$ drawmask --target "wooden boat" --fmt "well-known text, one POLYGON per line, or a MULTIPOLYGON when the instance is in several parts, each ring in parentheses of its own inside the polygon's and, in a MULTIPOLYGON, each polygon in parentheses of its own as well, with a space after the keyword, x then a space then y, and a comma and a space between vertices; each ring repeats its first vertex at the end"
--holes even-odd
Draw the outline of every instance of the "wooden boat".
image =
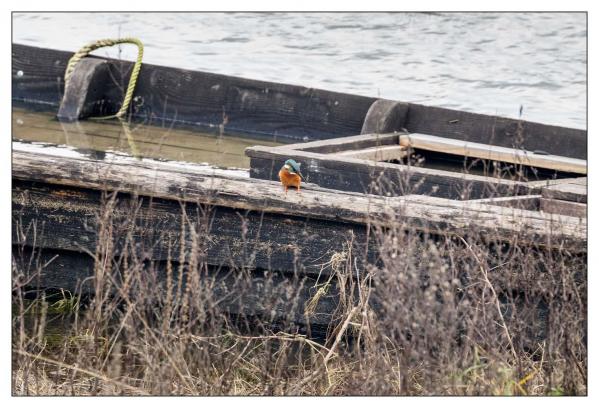
MULTIPOLYGON (((587 150, 586 131, 409 103, 398 102, 284 84, 252 80, 222 75, 144 64, 137 83, 132 109, 132 118, 161 125, 194 126, 222 124, 227 131, 246 133, 253 136, 305 142, 368 133, 387 133, 404 128, 411 133, 419 133, 508 147, 522 147, 529 151, 541 150, 551 154, 586 160, 587 150)), ((64 72, 72 52, 67 52, 13 44, 12 51, 12 98, 14 106, 58 112, 64 93, 64 72)), ((96 84, 94 92, 87 92, 80 108, 80 117, 108 114, 116 112, 122 100, 122 90, 127 83, 132 62, 90 57, 85 59, 102 63, 82 67, 81 74, 89 75, 82 85, 96 84)))
MULTIPOLYGON (((492 242, 509 243, 514 237, 531 248, 551 248, 577 258, 586 254, 586 131, 273 83, 149 65, 142 68, 131 113, 132 120, 178 127, 217 127, 267 140, 302 143, 247 148, 251 178, 166 162, 144 161, 108 154, 99 159, 65 148, 51 148, 21 143, 13 143, 13 254, 22 271, 26 258, 40 249, 45 272, 35 281, 39 289, 60 288, 78 292, 93 292, 94 261, 105 239, 102 221, 109 218, 115 227, 110 233, 115 257, 126 256, 131 241, 158 273, 157 279, 166 279, 166 262, 190 262, 187 258, 173 260, 174 247, 190 251, 198 248, 220 295, 235 291, 235 272, 252 270, 252 290, 226 306, 234 313, 262 315, 268 312, 264 298, 279 297, 275 315, 305 325, 327 325, 338 303, 333 289, 318 304, 309 319, 304 311, 324 278, 333 274, 330 259, 346 250, 349 241, 359 264, 377 264, 377 247, 369 236, 374 228, 384 229, 399 217, 408 232, 433 240, 441 236, 468 236, 472 241, 485 242, 493 232, 492 242), (301 194, 284 196, 274 177, 283 161, 290 156, 301 162, 309 183, 301 194), (288 296, 263 283, 268 277, 278 282, 299 281, 294 297, 301 307, 290 310, 288 296), (479 174, 464 171, 464 164, 473 162, 479 174), (507 164, 511 171, 493 171, 507 164), (415 162, 415 153, 425 159, 415 162)), ((75 119, 115 112, 121 100, 119 83, 126 80, 131 63, 94 58, 77 68, 79 88, 64 90, 63 73, 71 53, 13 44, 13 106, 27 109, 77 112, 75 119), (70 93, 77 106, 60 107, 65 93, 70 93)))

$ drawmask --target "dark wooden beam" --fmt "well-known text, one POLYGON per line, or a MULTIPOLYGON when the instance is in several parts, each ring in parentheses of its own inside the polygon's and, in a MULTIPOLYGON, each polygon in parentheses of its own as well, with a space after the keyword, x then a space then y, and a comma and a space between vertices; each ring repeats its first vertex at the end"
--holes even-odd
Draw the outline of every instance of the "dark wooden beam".
POLYGON ((547 198, 542 197, 540 200, 540 210, 548 213, 552 213, 565 215, 573 217, 578 217, 583 219, 587 218, 588 207, 586 203, 581 203, 569 201, 547 198))
POLYGON ((584 177, 585 183, 583 184, 575 182, 568 182, 556 184, 541 188, 541 193, 544 198, 555 199, 580 203, 587 203, 587 194, 588 196, 586 181, 584 177))
MULTIPOLYGON (((302 170, 307 181, 315 183, 323 187, 347 191, 387 195, 400 195, 417 194, 462 200, 483 198, 500 195, 520 195, 529 193, 529 188, 526 183, 491 177, 391 163, 373 161, 305 151, 291 150, 288 146, 270 147, 255 146, 246 149, 246 153, 250 158, 250 177, 269 180, 277 180, 279 170, 287 158, 292 158, 303 164, 302 170)), ((395 136, 381 139, 387 145, 395 136)), ((333 148, 348 148, 351 144, 345 143, 333 148)))

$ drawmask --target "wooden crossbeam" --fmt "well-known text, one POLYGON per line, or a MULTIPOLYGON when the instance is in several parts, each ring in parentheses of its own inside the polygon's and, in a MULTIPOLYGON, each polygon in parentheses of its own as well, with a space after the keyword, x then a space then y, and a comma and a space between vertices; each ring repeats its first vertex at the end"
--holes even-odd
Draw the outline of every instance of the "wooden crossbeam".
POLYGON ((587 215, 587 204, 555 199, 541 197, 540 202, 540 210, 548 213, 559 214, 574 217, 582 218, 586 219, 587 215))
POLYGON ((288 144, 280 146, 286 150, 295 150, 320 153, 325 154, 336 153, 354 149, 361 149, 379 146, 395 145, 399 145, 399 137, 400 133, 388 133, 386 134, 366 134, 351 136, 346 136, 337 138, 320 140, 302 143, 288 144))
POLYGON ((378 161, 382 161, 399 160, 407 156, 408 152, 406 148, 398 145, 390 145, 386 146, 382 146, 355 150, 349 150, 337 153, 338 156, 345 157, 349 157, 359 159, 378 161))
POLYGON ((400 135, 400 145, 413 148, 488 160, 498 161, 529 166, 582 174, 587 174, 587 164, 586 160, 577 159, 561 156, 533 153, 535 152, 492 145, 464 141, 417 133, 412 133, 411 135, 400 135))
POLYGON ((579 184, 571 183, 564 183, 541 188, 541 193, 544 198, 549 198, 562 200, 574 202, 578 202, 587 203, 587 186, 579 184))
POLYGON ((471 203, 481 203, 498 206, 507 207, 517 208, 534 211, 538 211, 540 203, 541 198, 541 194, 533 194, 529 195, 525 195, 505 197, 497 197, 473 200, 468 201, 471 203))

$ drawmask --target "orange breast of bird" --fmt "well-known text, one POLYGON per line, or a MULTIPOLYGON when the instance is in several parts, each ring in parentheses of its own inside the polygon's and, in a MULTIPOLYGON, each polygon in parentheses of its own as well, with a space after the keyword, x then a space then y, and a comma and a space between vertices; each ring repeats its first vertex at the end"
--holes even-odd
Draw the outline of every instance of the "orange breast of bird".
POLYGON ((291 173, 285 169, 281 169, 279 172, 279 178, 282 184, 286 187, 299 187, 301 182, 301 179, 299 175, 294 173, 291 173))

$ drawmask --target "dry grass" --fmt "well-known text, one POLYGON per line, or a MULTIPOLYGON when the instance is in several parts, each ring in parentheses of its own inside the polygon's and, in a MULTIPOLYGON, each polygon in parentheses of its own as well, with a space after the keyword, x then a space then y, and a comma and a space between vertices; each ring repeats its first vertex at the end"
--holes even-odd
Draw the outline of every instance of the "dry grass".
MULTIPOLYGON (((251 289, 252 271, 233 269, 227 271, 234 281, 233 289, 223 294, 202 248, 210 221, 209 210, 194 223, 181 211, 182 236, 189 236, 188 245, 173 243, 168 261, 164 265, 148 262, 130 229, 115 224, 111 216, 117 201, 116 195, 106 195, 99 219, 99 243, 94 254, 94 297, 87 299, 65 293, 56 298, 26 299, 25 289, 33 286, 45 266, 37 251, 28 254, 18 249, 13 253, 13 395, 505 395, 537 395, 586 394, 587 353, 586 340, 587 292, 587 256, 523 244, 519 236, 508 237, 509 246, 488 232, 486 242, 448 233, 433 236, 411 233, 398 213, 386 229, 373 228, 370 236, 378 248, 379 258, 371 264, 358 261, 363 246, 349 237, 343 249, 322 266, 331 273, 312 290, 312 299, 302 299, 300 289, 307 282, 295 275, 278 282, 269 273, 263 282, 272 294, 257 301, 263 312, 254 317, 232 312, 231 305, 242 311, 251 289), (338 303, 324 338, 317 341, 306 336, 294 322, 298 310, 309 318, 323 298, 335 294, 338 303), (119 256, 115 256, 115 241, 125 241, 119 256), (273 310, 285 310, 287 314, 269 313, 273 310)), ((131 205, 131 219, 138 217, 138 205, 131 205)))

